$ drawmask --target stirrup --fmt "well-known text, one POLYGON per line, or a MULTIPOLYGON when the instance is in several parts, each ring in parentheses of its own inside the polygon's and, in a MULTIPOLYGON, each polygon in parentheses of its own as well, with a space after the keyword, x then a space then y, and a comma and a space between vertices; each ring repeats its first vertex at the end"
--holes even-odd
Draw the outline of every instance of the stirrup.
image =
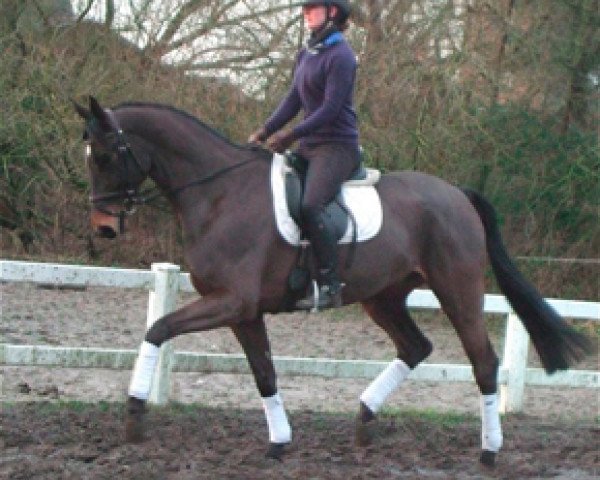
POLYGON ((342 283, 331 293, 331 285, 327 284, 319 286, 316 281, 313 280, 312 285, 312 294, 303 299, 299 300, 296 304, 296 308, 303 310, 307 310, 314 313, 327 309, 341 307, 342 305, 341 291, 344 285, 342 283))

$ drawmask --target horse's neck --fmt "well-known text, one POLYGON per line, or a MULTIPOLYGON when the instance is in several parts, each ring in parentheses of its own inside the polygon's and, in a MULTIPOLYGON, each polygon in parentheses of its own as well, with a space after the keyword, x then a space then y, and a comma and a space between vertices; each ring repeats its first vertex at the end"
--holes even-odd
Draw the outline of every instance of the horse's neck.
POLYGON ((202 124, 170 110, 159 110, 138 107, 122 113, 123 128, 142 138, 148 148, 152 165, 149 173, 153 181, 165 192, 174 191, 191 182, 198 181, 213 173, 236 163, 240 154, 236 147, 202 124))

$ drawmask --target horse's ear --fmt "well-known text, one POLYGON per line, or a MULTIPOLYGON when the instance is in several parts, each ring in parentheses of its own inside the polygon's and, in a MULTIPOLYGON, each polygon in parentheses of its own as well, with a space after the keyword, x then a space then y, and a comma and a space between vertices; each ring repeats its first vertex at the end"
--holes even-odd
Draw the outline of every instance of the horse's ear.
POLYGON ((93 96, 89 96, 89 103, 92 114, 97 118, 101 117, 104 114, 103 109, 100 105, 97 99, 93 96))
POLYGON ((89 98, 91 114, 99 121, 99 124, 103 130, 108 131, 112 130, 112 125, 108 116, 105 110, 101 106, 94 96, 90 96, 89 98))
POLYGON ((81 105, 76 102, 75 100, 71 99, 72 105, 73 103, 74 108, 81 118, 82 117, 87 123, 91 117, 91 112, 87 109, 81 105))

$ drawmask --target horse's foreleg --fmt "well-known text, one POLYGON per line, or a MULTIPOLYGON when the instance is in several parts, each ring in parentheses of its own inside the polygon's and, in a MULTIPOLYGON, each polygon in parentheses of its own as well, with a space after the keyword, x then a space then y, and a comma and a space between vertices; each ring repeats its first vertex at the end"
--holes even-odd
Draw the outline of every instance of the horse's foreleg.
POLYGON ((144 341, 141 346, 134 367, 129 389, 129 395, 126 407, 125 432, 125 438, 128 443, 137 443, 145 440, 144 416, 146 412, 146 402, 150 392, 152 380, 158 357, 159 347, 148 342, 144 341))
POLYGON ((126 442, 141 442, 144 438, 144 422, 145 404, 148 398, 157 361, 160 345, 174 337, 183 333, 208 330, 240 321, 244 318, 248 318, 249 314, 240 300, 230 295, 215 295, 202 298, 174 312, 168 314, 158 320, 154 324, 147 332, 139 352, 134 368, 129 389, 129 395, 126 411, 126 442))
POLYGON ((365 309, 372 319, 383 329, 393 341, 397 351, 397 356, 370 384, 360 397, 360 409, 357 420, 356 431, 356 440, 359 445, 368 445, 372 440, 375 416, 386 400, 403 382, 417 365, 431 353, 432 349, 431 343, 423 334, 416 325, 406 309, 405 300, 410 288, 392 288, 363 303, 365 309))
POLYGON ((269 431, 269 448, 267 452, 267 457, 280 460, 285 445, 291 442, 291 428, 283 404, 281 397, 277 390, 275 369, 272 360, 269 342, 263 318, 259 317, 256 321, 242 323, 231 326, 234 333, 245 353, 261 396, 269 431))

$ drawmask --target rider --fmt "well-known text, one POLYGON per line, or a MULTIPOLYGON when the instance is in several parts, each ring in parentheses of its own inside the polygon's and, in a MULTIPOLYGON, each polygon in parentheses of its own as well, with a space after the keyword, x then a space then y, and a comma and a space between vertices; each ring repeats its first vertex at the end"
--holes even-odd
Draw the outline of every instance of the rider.
MULTIPOLYGON (((308 161, 302 208, 304 228, 311 242, 318 267, 319 300, 317 307, 323 309, 341 305, 341 284, 337 270, 338 263, 336 234, 330 218, 325 211, 325 206, 334 199, 342 184, 360 164, 360 155, 356 114, 353 108, 353 92, 357 64, 355 54, 341 32, 347 30, 350 13, 350 6, 347 0, 305 0, 302 7, 305 24, 311 32, 306 47, 301 49, 296 60, 293 82, 289 92, 261 129, 250 135, 248 142, 261 143, 268 139, 267 144, 274 152, 283 153, 294 141, 299 140, 297 153, 308 161), (281 129, 296 116, 301 108, 304 112, 304 120, 291 129, 281 129)), ((310 309, 314 304, 313 296, 309 297, 297 303, 298 308, 310 309)))

